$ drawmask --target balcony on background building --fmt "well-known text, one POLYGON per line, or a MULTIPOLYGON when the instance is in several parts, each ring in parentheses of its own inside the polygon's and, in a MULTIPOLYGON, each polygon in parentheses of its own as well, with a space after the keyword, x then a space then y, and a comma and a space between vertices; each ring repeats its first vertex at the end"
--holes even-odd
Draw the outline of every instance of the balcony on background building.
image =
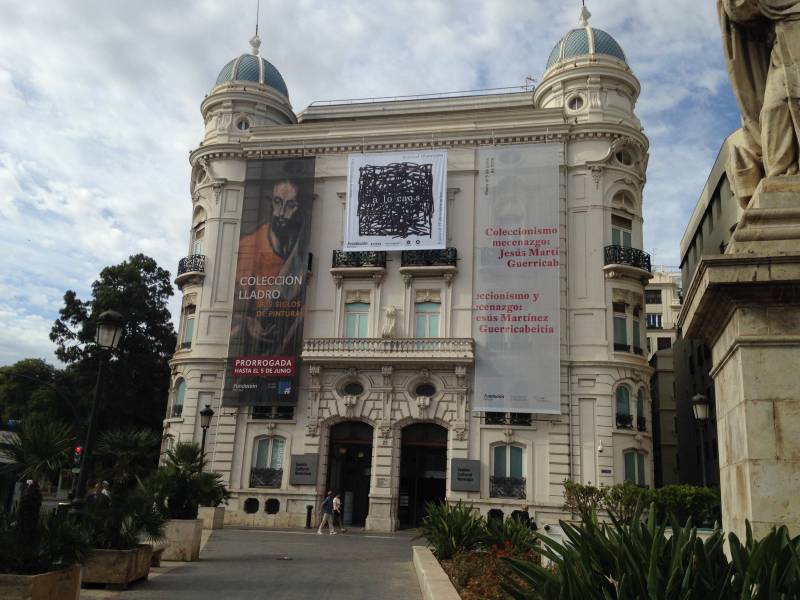
POLYGON ((617 343, 615 341, 614 346, 614 351, 619 352, 630 352, 631 350, 631 346, 627 344, 617 343))
POLYGON ((619 413, 619 411, 616 415, 616 424, 617 428, 622 429, 633 429, 633 415, 626 413, 619 413))
POLYGON ((637 430, 641 432, 643 432, 647 431, 646 421, 646 417, 641 416, 637 416, 637 430))
POLYGON ((490 412, 486 412, 484 416, 484 422, 488 425, 500 425, 523 426, 531 426, 533 423, 532 413, 520 413, 490 412))
POLYGON ((472 364, 474 360, 474 340, 470 338, 308 338, 303 341, 302 359, 307 362, 318 364, 327 363, 331 364, 336 363, 340 364, 373 362, 387 364, 394 362, 445 363, 472 364))
POLYGON ((188 283, 201 283, 205 277, 205 264, 206 256, 197 254, 188 256, 183 258, 179 261, 175 284, 181 289, 188 283))
POLYGON ((339 250, 333 250, 332 257, 332 268, 358 268, 363 267, 382 268, 386 268, 386 252, 380 251, 373 251, 346 252, 339 250))
POLYGON ((607 278, 627 277, 640 280, 643 285, 653 277, 652 272, 651 259, 649 254, 641 250, 635 248, 617 245, 611 245, 604 248, 604 270, 607 278))
POLYGON ((254 488, 280 488, 282 483, 283 469, 262 468, 252 467, 250 473, 249 487, 254 488))
POLYGON ((495 498, 503 498, 526 499, 526 478, 502 477, 490 476, 490 497, 495 498))

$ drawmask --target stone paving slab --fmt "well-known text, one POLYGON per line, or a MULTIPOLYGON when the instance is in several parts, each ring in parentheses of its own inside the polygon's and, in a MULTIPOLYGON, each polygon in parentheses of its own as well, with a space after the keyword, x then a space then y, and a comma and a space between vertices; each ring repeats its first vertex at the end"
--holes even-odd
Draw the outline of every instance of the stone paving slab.
POLYGON ((110 592, 103 590, 83 590, 80 598, 96 600, 238 600, 280 599, 285 600, 421 600, 421 595, 412 561, 412 535, 407 533, 383 534, 370 534, 358 531, 331 536, 326 533, 318 537, 314 531, 300 530, 225 529, 213 531, 202 552, 200 561, 189 563, 163 563, 161 568, 152 570, 150 581, 137 583, 124 592, 110 592))

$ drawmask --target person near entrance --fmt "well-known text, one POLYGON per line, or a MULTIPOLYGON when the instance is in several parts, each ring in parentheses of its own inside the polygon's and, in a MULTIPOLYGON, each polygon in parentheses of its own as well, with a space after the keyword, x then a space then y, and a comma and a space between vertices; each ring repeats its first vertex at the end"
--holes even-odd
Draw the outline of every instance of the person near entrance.
POLYGON ((329 490, 321 505, 322 518, 317 533, 318 535, 322 535, 322 529, 327 524, 330 535, 335 535, 336 533, 333 522, 333 492, 329 490))
POLYGON ((335 493, 333 500, 333 522, 334 530, 338 527, 340 532, 344 532, 345 530, 343 526, 344 525, 343 521, 342 504, 341 496, 339 493, 335 493))

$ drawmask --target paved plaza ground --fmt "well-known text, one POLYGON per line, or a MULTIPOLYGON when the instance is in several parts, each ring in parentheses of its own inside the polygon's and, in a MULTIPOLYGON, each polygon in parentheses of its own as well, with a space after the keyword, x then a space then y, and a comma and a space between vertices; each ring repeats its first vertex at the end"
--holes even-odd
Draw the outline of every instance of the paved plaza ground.
POLYGON ((128 600, 267 600, 368 600, 419 600, 421 596, 412 561, 411 546, 422 541, 411 542, 413 535, 405 532, 383 535, 349 531, 343 534, 318 536, 315 531, 234 529, 215 530, 206 543, 199 561, 191 563, 163 563, 164 567, 154 570, 149 581, 134 584, 127 591, 84 590, 80 598, 128 600))

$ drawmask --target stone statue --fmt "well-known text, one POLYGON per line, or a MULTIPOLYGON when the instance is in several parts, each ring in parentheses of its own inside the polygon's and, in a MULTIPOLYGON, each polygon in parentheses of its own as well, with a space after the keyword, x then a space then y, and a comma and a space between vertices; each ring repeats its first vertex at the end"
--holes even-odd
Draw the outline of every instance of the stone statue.
POLYGON ((382 331, 382 338, 391 338, 395 337, 396 317, 396 313, 397 309, 391 305, 385 309, 384 321, 382 331))
POLYGON ((798 144, 800 137, 800 14, 800 0, 717 0, 727 69, 742 117, 742 128, 734 134, 726 171, 742 207, 746 206, 762 178, 800 174, 798 144))

